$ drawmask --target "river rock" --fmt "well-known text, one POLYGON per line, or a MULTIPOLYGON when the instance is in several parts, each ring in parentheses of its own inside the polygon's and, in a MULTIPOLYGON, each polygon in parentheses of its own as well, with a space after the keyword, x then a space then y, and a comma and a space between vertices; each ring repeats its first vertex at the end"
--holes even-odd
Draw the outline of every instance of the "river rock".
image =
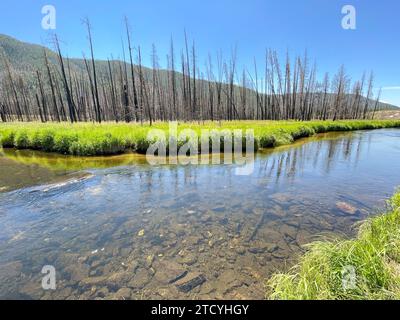
POLYGON ((277 224, 268 224, 259 229, 259 230, 258 234, 260 239, 262 239, 265 241, 272 242, 276 242, 282 239, 282 234, 278 232, 278 229, 279 225, 277 224))
POLYGON ((270 254, 271 253, 278 249, 278 246, 274 243, 267 243, 265 244, 267 248, 267 250, 270 254))
POLYGON ((358 213, 358 209, 348 203, 344 202, 337 202, 335 207, 344 213, 351 215, 357 214, 358 213))
POLYGON ((132 292, 131 289, 125 287, 118 290, 115 295, 117 299, 127 300, 131 298, 131 297, 132 292))
POLYGON ((226 211, 226 207, 224 206, 219 206, 212 208, 212 211, 217 212, 222 212, 226 211))
POLYGON ((175 262, 171 261, 157 261, 154 265, 155 271, 156 269, 155 277, 158 281, 165 285, 173 283, 180 279, 184 277, 187 273, 186 269, 181 265, 175 262))
POLYGON ((0 265, 0 279, 2 282, 6 280, 4 279, 10 279, 15 278, 20 275, 22 268, 23 264, 19 261, 13 261, 15 262, 11 262, 4 264, 0 265))
POLYGON ((235 252, 240 255, 242 255, 246 253, 246 248, 242 246, 239 246, 235 248, 235 252))
POLYGON ((313 237, 313 235, 309 232, 306 230, 302 230, 300 229, 297 235, 297 236, 296 240, 299 245, 303 245, 311 241, 313 237))
POLYGON ((217 279, 214 284, 217 291, 223 293, 221 294, 225 294, 231 291, 236 288, 241 287, 243 284, 243 280, 241 275, 237 270, 231 269, 229 269, 222 272, 217 279))
POLYGON ((208 282, 206 283, 202 286, 200 291, 199 294, 201 295, 205 295, 207 296, 216 291, 215 287, 208 282))
MULTIPOLYGON (((131 272, 133 274, 135 273, 139 266, 139 262, 136 260, 130 260, 127 264, 127 271, 131 272)), ((132 258, 135 259, 135 257, 132 258)))
POLYGON ((212 219, 210 214, 205 214, 201 216, 200 220, 202 223, 206 223, 211 221, 212 219))
POLYGON ((96 276, 92 277, 88 277, 84 279, 80 282, 82 286, 83 285, 87 285, 89 286, 98 285, 103 285, 106 283, 107 279, 107 277, 105 276, 96 276))
POLYGON ((189 266, 195 264, 197 261, 197 256, 195 254, 191 253, 190 253, 186 255, 182 258, 181 257, 181 262, 189 266))
POLYGON ((274 258, 281 259, 287 259, 289 255, 288 254, 286 251, 281 250, 277 250, 272 253, 272 254, 274 258))
POLYGON ((285 217, 287 214, 287 213, 281 206, 275 205, 275 206, 267 212, 276 217, 281 218, 285 217))
POLYGON ((280 231, 283 235, 291 240, 297 239, 296 238, 298 229, 294 227, 287 224, 285 224, 280 227, 280 231))
POLYGON ((107 287, 103 287, 99 288, 96 292, 96 297, 102 298, 106 298, 109 294, 109 291, 107 287))
POLYGON ((90 268, 89 267, 87 264, 79 263, 71 265, 70 265, 65 268, 64 271, 70 276, 70 280, 74 282, 78 282, 88 277, 90 268))
POLYGON ((277 249, 272 252, 272 256, 278 259, 286 259, 289 257, 291 250, 291 249, 288 245, 284 240, 280 240, 277 244, 277 249))
POLYGON ((145 287, 150 281, 152 276, 150 272, 147 269, 143 268, 138 268, 132 280, 129 281, 128 285, 129 287, 137 289, 141 289, 145 287))
POLYGON ((40 280, 38 279, 34 279, 30 280, 21 287, 16 295, 15 299, 31 299, 36 300, 40 299, 43 294, 44 294, 44 290, 42 289, 40 280))
POLYGON ((200 244, 202 242, 203 238, 199 236, 189 236, 187 239, 187 241, 188 245, 192 246, 196 246, 200 244))
POLYGON ((153 264, 155 258, 153 254, 149 255, 146 258, 146 266, 149 268, 151 268, 153 264))
POLYGON ((187 274, 183 277, 183 278, 175 282, 175 284, 179 290, 185 293, 186 293, 203 284, 206 280, 205 276, 203 274, 196 272, 192 272, 187 274))
POLYGON ((72 289, 69 287, 65 287, 67 288, 56 288, 58 289, 54 291, 54 296, 53 294, 52 299, 63 300, 67 299, 71 294, 72 293, 72 289))
POLYGON ((289 194, 281 193, 275 193, 270 196, 271 199, 277 202, 282 203, 289 203, 292 199, 292 198, 289 194))
POLYGON ((178 237, 182 237, 185 236, 188 229, 188 226, 185 224, 180 223, 178 224, 172 224, 171 226, 173 234, 174 232, 178 237))
POLYGON ((111 276, 109 276, 107 280, 107 284, 108 286, 117 288, 122 286, 129 282, 129 281, 132 277, 132 275, 130 272, 123 270, 121 271, 112 273, 111 276))
POLYGON ((253 254, 261 254, 265 252, 266 251, 266 247, 264 246, 259 246, 255 247, 252 247, 248 249, 249 252, 253 254))

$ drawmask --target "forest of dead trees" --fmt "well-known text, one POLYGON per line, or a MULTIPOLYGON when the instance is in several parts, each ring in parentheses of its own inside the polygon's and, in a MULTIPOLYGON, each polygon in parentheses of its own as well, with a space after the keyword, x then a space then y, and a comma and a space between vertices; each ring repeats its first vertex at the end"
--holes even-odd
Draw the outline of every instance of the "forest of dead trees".
POLYGON ((90 57, 83 56, 84 69, 78 71, 71 68, 70 61, 63 56, 58 38, 54 35, 54 46, 57 57, 57 64, 50 61, 47 51, 43 49, 43 67, 35 70, 30 84, 16 71, 2 52, 0 58, 5 72, 0 84, 0 120, 4 122, 14 121, 99 122, 109 121, 124 122, 147 122, 177 120, 183 121, 258 120, 364 119, 372 117, 379 107, 379 95, 373 100, 373 74, 368 76, 364 74, 360 80, 352 81, 346 74, 343 65, 333 77, 327 74, 318 81, 316 63, 310 63, 307 53, 292 60, 288 55, 284 62, 279 61, 277 53, 272 50, 265 50, 265 61, 261 73, 255 61, 250 69, 238 70, 235 50, 229 59, 224 59, 220 53, 214 59, 210 54, 200 67, 194 42, 190 42, 185 34, 185 46, 177 55, 172 39, 167 57, 167 68, 161 69, 155 45, 151 53, 152 69, 143 67, 141 47, 133 45, 129 26, 126 20, 126 38, 123 44, 123 60, 107 60, 100 71, 99 64, 95 59, 90 22, 85 20, 90 52, 90 57))

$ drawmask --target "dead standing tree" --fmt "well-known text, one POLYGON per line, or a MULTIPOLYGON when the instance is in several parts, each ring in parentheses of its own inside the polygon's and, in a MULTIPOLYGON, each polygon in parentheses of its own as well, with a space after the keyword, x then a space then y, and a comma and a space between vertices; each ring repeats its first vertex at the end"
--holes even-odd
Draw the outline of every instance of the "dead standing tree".
MULTIPOLYGON (((98 85, 97 75, 96 70, 96 66, 94 56, 93 43, 92 41, 91 26, 89 21, 87 17, 83 22, 86 26, 88 34, 88 39, 90 47, 91 58, 92 66, 93 78, 94 100, 96 119, 97 122, 101 123, 102 119, 102 113, 100 103, 98 85)), ((87 67, 88 72, 89 74, 89 71, 87 67)))
MULTIPOLYGON (((125 23, 127 38, 128 43, 128 47, 130 62, 131 77, 132 85, 133 98, 135 115, 135 120, 138 121, 143 121, 143 118, 139 119, 138 113, 139 113, 139 106, 137 92, 135 80, 135 75, 133 61, 133 50, 131 44, 131 37, 129 23, 127 18, 125 16, 125 23)), ((126 115, 126 119, 125 117, 126 122, 130 122, 131 120, 129 115, 126 115)), ((141 105, 140 109, 142 109, 141 105)))
POLYGON ((64 60, 62 56, 60 47, 58 39, 56 35, 55 35, 54 39, 58 56, 60 68, 61 68, 62 80, 64 85, 65 95, 66 95, 69 112, 69 120, 72 122, 77 122, 78 120, 76 112, 76 109, 72 96, 69 83, 67 77, 64 64, 64 60))
POLYGON ((199 66, 194 41, 190 47, 186 31, 184 35, 184 47, 181 53, 181 73, 176 71, 174 45, 171 38, 166 71, 160 66, 154 45, 152 52, 152 69, 146 68, 142 62, 142 53, 137 46, 138 62, 135 66, 133 60, 134 50, 127 20, 125 24, 127 35, 129 59, 125 60, 125 49, 122 45, 123 61, 108 60, 103 62, 95 62, 92 34, 89 22, 85 21, 89 41, 90 59, 84 57, 82 61, 73 60, 63 57, 57 37, 54 38, 56 53, 53 57, 50 51, 43 50, 43 66, 33 69, 32 80, 24 74, 16 72, 17 68, 3 55, 5 73, 1 81, 0 121, 18 120, 23 121, 37 120, 44 121, 127 121, 150 122, 172 120, 198 121, 209 120, 241 120, 246 119, 271 120, 352 119, 366 118, 379 109, 379 102, 373 100, 373 74, 366 84, 365 77, 352 83, 342 67, 331 82, 327 73, 322 81, 318 82, 316 65, 310 65, 307 54, 291 60, 287 51, 285 64, 279 61, 277 52, 272 50, 266 52, 264 78, 260 78, 255 59, 251 73, 245 67, 239 73, 236 66, 236 51, 232 52, 231 60, 225 62, 221 53, 217 53, 217 70, 214 76, 212 60, 210 54, 205 64, 205 72, 199 66), (52 66, 54 57, 58 63, 52 66), (368 89, 364 97, 364 86, 368 89))

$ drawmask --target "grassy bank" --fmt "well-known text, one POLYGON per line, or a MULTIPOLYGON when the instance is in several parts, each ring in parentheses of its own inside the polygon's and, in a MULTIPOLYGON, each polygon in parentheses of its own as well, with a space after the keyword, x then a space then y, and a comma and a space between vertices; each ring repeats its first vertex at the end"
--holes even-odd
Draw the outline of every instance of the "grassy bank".
POLYGON ((400 191, 390 199, 388 213, 370 219, 361 224, 357 238, 353 240, 342 240, 310 243, 308 252, 300 258, 300 262, 287 273, 274 275, 267 283, 269 291, 266 295, 271 299, 353 299, 400 299, 400 191), (349 268, 353 268, 355 276, 355 281, 349 282, 351 278, 345 277, 345 286, 343 286, 343 274, 350 275, 349 268))
MULTIPOLYGON (((150 129, 159 129, 168 133, 168 123, 157 123, 151 127, 149 125, 104 123, 105 124, 80 123, 76 124, 58 123, 45 124, 39 123, 1 123, 0 128, 0 142, 3 147, 13 147, 21 149, 31 149, 64 154, 87 156, 117 154, 129 150, 141 153, 145 153, 148 147, 152 142, 146 137, 150 129)), ((359 120, 355 121, 322 121, 300 122, 276 121, 240 121, 217 123, 208 122, 201 124, 179 124, 178 132, 189 128, 194 130, 199 134, 202 129, 215 129, 219 130, 228 129, 232 130, 237 129, 254 129, 256 148, 268 148, 291 143, 297 139, 311 136, 315 134, 333 131, 345 131, 396 127, 400 127, 400 120, 394 121, 366 120, 364 121, 359 120)))

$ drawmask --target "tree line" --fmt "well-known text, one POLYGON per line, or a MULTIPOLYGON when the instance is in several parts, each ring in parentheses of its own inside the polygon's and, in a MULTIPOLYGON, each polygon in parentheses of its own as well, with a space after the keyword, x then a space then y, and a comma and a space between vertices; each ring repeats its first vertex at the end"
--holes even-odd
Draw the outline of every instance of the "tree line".
POLYGON ((4 66, 5 72, 0 84, 0 119, 4 122, 12 121, 101 122, 107 121, 126 122, 147 122, 177 120, 183 121, 258 120, 310 120, 365 119, 373 116, 379 108, 380 93, 374 98, 373 91, 374 77, 373 72, 368 76, 364 73, 361 79, 354 81, 347 75, 343 65, 333 77, 326 73, 322 80, 317 79, 317 63, 311 63, 307 53, 292 60, 287 53, 285 62, 280 61, 276 51, 267 49, 261 73, 255 59, 252 68, 238 69, 235 49, 227 60, 219 52, 214 58, 209 54, 201 69, 199 65, 194 41, 190 42, 185 31, 184 38, 184 48, 177 55, 172 38, 166 59, 167 67, 161 68, 155 44, 151 47, 151 69, 143 67, 141 47, 133 45, 130 24, 125 20, 126 38, 122 43, 123 60, 108 59, 104 68, 95 59, 91 24, 87 18, 84 23, 88 39, 90 58, 83 55, 84 71, 71 69, 71 60, 63 56, 58 37, 54 35, 54 47, 57 58, 56 63, 50 61, 47 51, 43 50, 43 67, 35 69, 33 83, 28 83, 13 67, 4 53, 0 57, 4 66))

